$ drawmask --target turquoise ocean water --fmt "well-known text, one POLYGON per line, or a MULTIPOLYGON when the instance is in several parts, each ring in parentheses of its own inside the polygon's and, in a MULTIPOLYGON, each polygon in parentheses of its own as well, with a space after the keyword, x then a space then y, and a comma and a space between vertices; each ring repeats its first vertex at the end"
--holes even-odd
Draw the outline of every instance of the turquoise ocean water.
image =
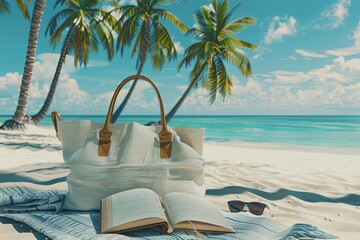
MULTIPOLYGON (((360 116, 175 116, 168 125, 172 126, 182 126, 206 129, 206 141, 225 142, 234 141, 232 142, 258 143, 281 145, 285 144, 292 147, 325 149, 332 150, 342 150, 351 152, 360 153, 360 116)), ((121 116, 120 123, 138 122, 143 124, 152 121, 156 121, 160 118, 157 116, 121 116)), ((105 116, 83 116, 65 115, 63 120, 76 120, 89 119, 95 122, 105 122, 105 116)), ((49 127, 53 126, 49 116, 41 124, 41 126, 49 127)), ((11 116, 0 116, 0 123, 7 119, 11 116)))

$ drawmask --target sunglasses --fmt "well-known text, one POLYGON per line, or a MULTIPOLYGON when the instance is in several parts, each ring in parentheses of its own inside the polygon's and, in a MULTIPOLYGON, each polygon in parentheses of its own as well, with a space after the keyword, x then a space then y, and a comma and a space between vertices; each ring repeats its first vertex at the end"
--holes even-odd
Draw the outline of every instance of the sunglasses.
POLYGON ((243 211, 243 210, 246 205, 249 211, 249 212, 255 215, 262 215, 265 209, 265 208, 269 208, 266 204, 258 202, 245 202, 238 200, 234 200, 232 201, 228 201, 228 205, 230 212, 239 212, 243 211))

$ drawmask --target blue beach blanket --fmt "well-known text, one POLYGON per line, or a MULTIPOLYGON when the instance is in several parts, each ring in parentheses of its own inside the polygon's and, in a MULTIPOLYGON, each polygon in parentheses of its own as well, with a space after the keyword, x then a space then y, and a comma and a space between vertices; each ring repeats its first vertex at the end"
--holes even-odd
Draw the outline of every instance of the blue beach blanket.
MULTIPOLYGON (((123 234, 99 234, 99 211, 87 212, 60 211, 66 192, 65 190, 44 190, 44 187, 40 188, 35 188, 37 184, 31 183, 31 188, 23 183, 18 182, 3 184, 2 179, 2 172, 0 172, 0 217, 4 217, 25 223, 36 230, 53 239, 127 239, 131 238, 138 239, 174 239, 178 240, 199 239, 191 232, 178 232, 168 235, 163 235, 159 228, 152 228, 130 232, 123 234)), ((221 239, 225 240, 230 239, 234 240, 239 239, 264 240, 279 239, 283 240, 288 239, 335 239, 336 237, 320 230, 312 225, 304 224, 296 224, 290 227, 278 223, 269 218, 263 217, 251 217, 236 213, 230 213, 224 212, 224 216, 228 219, 236 232, 235 234, 214 234, 204 233, 203 235, 208 239, 221 239)), ((27 174, 34 174, 35 171, 27 171, 27 174)), ((26 175, 27 179, 31 179, 29 175, 26 175)))

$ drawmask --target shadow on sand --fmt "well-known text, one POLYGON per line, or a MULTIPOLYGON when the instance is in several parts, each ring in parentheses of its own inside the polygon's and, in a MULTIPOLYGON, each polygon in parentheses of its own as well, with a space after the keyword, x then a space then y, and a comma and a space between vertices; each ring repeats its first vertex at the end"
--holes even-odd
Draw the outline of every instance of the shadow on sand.
POLYGON ((343 197, 336 198, 332 198, 328 197, 315 193, 298 191, 294 190, 286 189, 281 188, 275 192, 268 192, 256 189, 239 186, 229 186, 219 189, 207 189, 206 194, 207 195, 219 196, 231 194, 239 194, 249 192, 269 200, 279 200, 284 198, 288 196, 292 196, 297 198, 301 200, 313 203, 321 202, 338 203, 342 203, 351 205, 356 206, 360 206, 360 195, 356 194, 349 194, 343 197))
POLYGON ((17 182, 25 182, 42 185, 50 185, 63 182, 66 182, 66 178, 69 173, 69 169, 63 164, 39 164, 35 165, 31 165, 23 166, 18 168, 6 170, 0 170, 0 183, 17 182))
POLYGON ((27 148, 37 150, 47 149, 53 151, 57 151, 62 149, 61 146, 50 144, 40 144, 32 142, 18 142, 20 143, 14 142, 7 143, 3 142, 0 143, 0 147, 1 145, 13 148, 14 149, 20 149, 27 148))

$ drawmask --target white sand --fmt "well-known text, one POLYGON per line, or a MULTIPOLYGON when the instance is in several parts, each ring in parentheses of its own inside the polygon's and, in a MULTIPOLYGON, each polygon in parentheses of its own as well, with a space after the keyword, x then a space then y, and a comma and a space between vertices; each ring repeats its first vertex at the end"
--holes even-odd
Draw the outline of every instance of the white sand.
MULTIPOLYGON (((327 232, 338 236, 342 239, 359 239, 360 235, 360 154, 354 154, 336 153, 333 149, 328 152, 297 150, 278 146, 231 143, 205 143, 204 156, 207 163, 206 168, 206 179, 208 188, 207 197, 217 204, 221 208, 227 210, 226 201, 236 199, 240 199, 244 201, 258 201, 267 203, 270 207, 275 220, 289 226, 296 223, 306 223, 314 225, 327 232)), ((32 126, 25 132, 18 132, 0 131, 0 169, 11 168, 26 164, 50 162, 62 162, 61 146, 54 133, 53 129, 46 129, 32 126)), ((271 216, 270 212, 266 209, 265 216, 271 216)))

